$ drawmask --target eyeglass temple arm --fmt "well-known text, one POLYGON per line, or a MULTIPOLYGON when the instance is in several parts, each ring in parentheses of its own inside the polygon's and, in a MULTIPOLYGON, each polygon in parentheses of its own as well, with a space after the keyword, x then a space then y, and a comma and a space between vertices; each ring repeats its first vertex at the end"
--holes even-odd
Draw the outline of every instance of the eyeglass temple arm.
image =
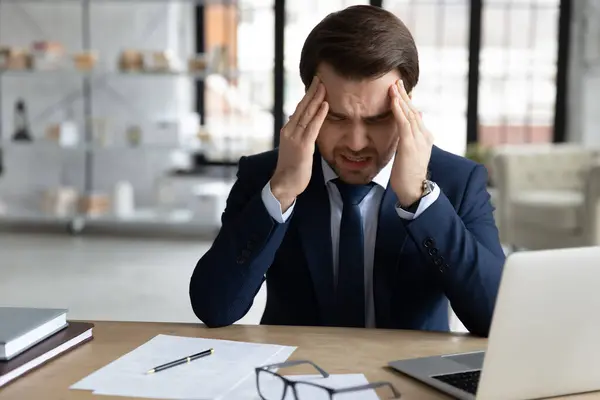
POLYGON ((319 372, 321 376, 325 378, 329 377, 329 374, 317 365, 311 361, 309 360, 292 360, 294 361, 289 361, 265 366, 264 368, 270 369, 275 368, 280 368, 289 367, 306 364, 310 364, 312 366, 319 372))
POLYGON ((397 390, 390 382, 376 382, 358 386, 351 387, 340 389, 336 389, 336 393, 343 393, 371 389, 375 389, 386 386, 389 387, 393 394, 393 398, 397 399, 401 397, 400 393, 397 390))

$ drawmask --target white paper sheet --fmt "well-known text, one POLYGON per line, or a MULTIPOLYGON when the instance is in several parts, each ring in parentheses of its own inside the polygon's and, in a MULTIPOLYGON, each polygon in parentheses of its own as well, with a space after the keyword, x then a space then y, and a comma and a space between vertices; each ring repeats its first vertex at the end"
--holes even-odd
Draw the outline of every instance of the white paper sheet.
MULTIPOLYGON (((306 381, 315 383, 332 388, 338 389, 367 384, 369 383, 364 374, 340 374, 336 375, 331 375, 327 378, 323 378, 319 375, 299 375, 285 376, 293 381, 306 381)), ((256 380, 252 381, 245 381, 234 390, 227 395, 223 400, 261 400, 256 387, 256 380)), ((380 400, 375 391, 371 390, 347 393, 343 394, 336 394, 333 398, 341 400, 380 400)), ((273 385, 269 388, 263 388, 264 392, 275 394, 279 392, 281 386, 275 381, 270 381, 273 385)), ((319 400, 315 393, 305 392, 305 396, 300 399, 301 400, 319 400), (306 399, 304 397, 312 397, 306 399)), ((288 391, 284 400, 295 400, 291 391, 288 391)), ((261 386, 270 382, 261 381, 261 386)), ((302 392, 298 394, 302 397, 302 392)), ((330 399, 327 396, 323 398, 330 399)), ((283 369, 278 372, 282 373, 283 369)))
POLYGON ((138 348, 116 360, 73 385, 70 389, 91 390, 96 394, 119 396, 173 399, 215 399, 229 392, 242 382, 253 377, 255 367, 267 364, 285 361, 296 347, 208 339, 158 335, 138 348), (215 349, 213 354, 195 361, 153 374, 146 375, 145 372, 158 365, 205 350, 211 348, 215 349))

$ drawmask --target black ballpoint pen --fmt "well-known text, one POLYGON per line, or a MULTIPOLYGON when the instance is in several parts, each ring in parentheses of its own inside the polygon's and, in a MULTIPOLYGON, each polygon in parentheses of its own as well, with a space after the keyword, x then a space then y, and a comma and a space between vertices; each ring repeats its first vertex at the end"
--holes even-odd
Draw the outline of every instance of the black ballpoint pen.
POLYGON ((150 374, 164 370, 178 365, 190 363, 190 362, 203 357, 213 354, 214 350, 212 348, 202 352, 186 357, 177 360, 155 367, 145 373, 150 374))

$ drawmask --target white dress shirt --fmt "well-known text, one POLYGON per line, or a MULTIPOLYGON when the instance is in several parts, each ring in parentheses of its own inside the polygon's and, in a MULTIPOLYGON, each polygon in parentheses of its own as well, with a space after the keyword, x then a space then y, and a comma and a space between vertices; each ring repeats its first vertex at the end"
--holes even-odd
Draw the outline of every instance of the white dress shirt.
MULTIPOLYGON (((373 287, 373 267, 379 210, 381 202, 389 181, 394 159, 393 159, 371 180, 375 184, 359 205, 363 223, 364 241, 364 263, 365 305, 366 327, 371 328, 375 327, 375 313, 373 287)), ((343 204, 341 196, 335 183, 331 181, 339 177, 323 158, 321 162, 325 184, 327 188, 330 201, 331 217, 331 236, 333 249, 333 258, 332 263, 334 271, 334 282, 337 280, 339 235, 343 204)), ((262 190, 262 200, 271 217, 280 223, 286 222, 293 210, 295 203, 283 213, 279 202, 271 192, 269 181, 262 190)), ((440 190, 435 183, 433 191, 423 198, 414 214, 400 208, 396 208, 399 217, 408 220, 416 218, 439 198, 440 190)))

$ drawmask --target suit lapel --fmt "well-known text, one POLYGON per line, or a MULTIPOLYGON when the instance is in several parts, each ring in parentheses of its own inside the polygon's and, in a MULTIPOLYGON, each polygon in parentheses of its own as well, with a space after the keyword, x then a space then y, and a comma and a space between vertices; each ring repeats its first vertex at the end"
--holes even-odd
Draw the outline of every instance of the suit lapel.
POLYGON ((328 326, 333 319, 334 290, 333 269, 333 262, 331 232, 330 199, 324 181, 319 153, 315 152, 313 163, 313 170, 311 180, 306 190, 297 199, 296 218, 303 248, 307 261, 324 324, 328 326))
POLYGON ((391 314, 392 300, 392 287, 391 283, 395 281, 395 276, 399 259, 407 237, 407 233, 403 222, 396 212, 395 206, 397 202, 397 197, 389 184, 383 198, 379 214, 373 271, 373 288, 375 305, 376 321, 377 328, 383 328, 390 327, 391 322, 390 318, 391 314))

